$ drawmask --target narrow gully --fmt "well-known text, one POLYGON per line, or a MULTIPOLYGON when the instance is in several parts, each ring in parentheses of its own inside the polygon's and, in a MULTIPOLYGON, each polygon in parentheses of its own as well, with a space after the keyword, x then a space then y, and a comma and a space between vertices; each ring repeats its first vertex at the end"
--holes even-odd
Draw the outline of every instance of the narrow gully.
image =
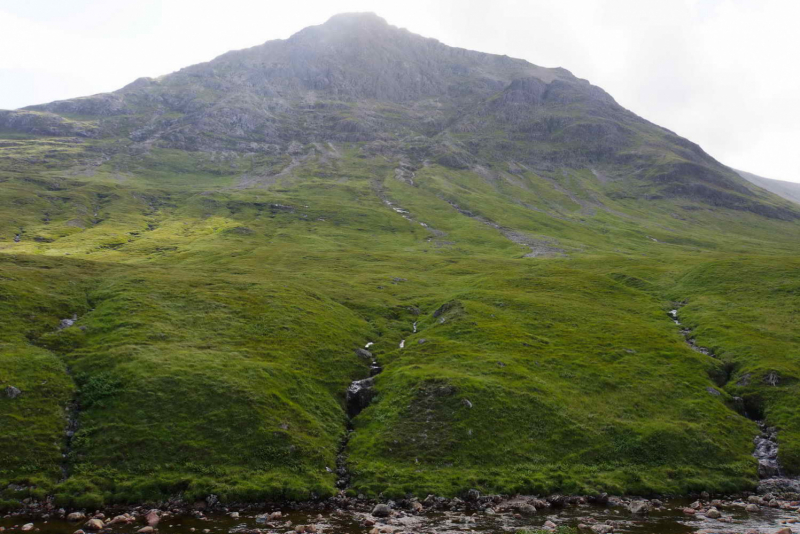
MULTIPOLYGON (((337 454, 336 465, 336 473, 338 477, 336 485, 339 489, 344 490, 350 485, 350 476, 347 465, 346 449, 353 431, 353 419, 361 413, 370 403, 376 395, 374 388, 375 378, 383 369, 373 354, 368 350, 375 342, 367 342, 363 349, 356 349, 357 356, 371 359, 369 377, 353 381, 348 388, 346 394, 347 429, 337 454)), ((399 342, 399 348, 403 350, 405 343, 405 338, 399 342)), ((417 333, 417 322, 415 321, 412 326, 413 333, 417 333)))
MULTIPOLYGON (((784 473, 778 460, 778 450, 777 429, 773 427, 768 427, 764 421, 755 419, 748 414, 746 410, 742 410, 742 415, 756 423, 762 432, 754 438, 754 451, 752 455, 758 460, 758 475, 761 480, 784 480, 784 473)), ((678 316, 678 308, 668 312, 674 323, 680 327, 680 331, 689 347, 702 354, 719 359, 712 351, 707 348, 697 345, 692 335, 692 329, 683 326, 678 316)))
POLYGON ((356 354, 360 357, 366 357, 371 359, 370 370, 370 377, 353 381, 348 388, 346 394, 347 429, 338 452, 336 461, 337 487, 342 490, 346 489, 349 485, 351 479, 347 465, 346 449, 353 431, 352 420, 371 402, 375 395, 374 386, 374 377, 382 372, 382 368, 369 349, 375 342, 367 342, 364 349, 358 349, 356 354))

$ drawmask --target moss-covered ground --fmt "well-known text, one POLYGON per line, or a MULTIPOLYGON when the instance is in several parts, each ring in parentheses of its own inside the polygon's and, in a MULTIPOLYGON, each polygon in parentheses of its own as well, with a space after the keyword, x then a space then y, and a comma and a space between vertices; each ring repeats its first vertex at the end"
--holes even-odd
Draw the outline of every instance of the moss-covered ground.
MULTIPOLYGON (((355 430, 346 449, 354 494, 397 496, 405 493, 455 495, 474 487, 486 492, 653 493, 749 489, 757 482, 752 440, 758 431, 755 422, 736 411, 733 397, 743 397, 749 414, 779 428, 780 458, 787 472, 800 474, 800 255, 800 225, 683 200, 629 199, 585 169, 538 175, 458 171, 434 165, 418 169, 412 184, 395 178, 396 161, 363 155, 357 146, 340 146, 337 155, 311 156, 285 172, 286 158, 225 157, 155 149, 144 155, 103 157, 103 142, 36 138, 2 140, 0 157, 0 387, 17 386, 23 394, 13 399, 0 392, 0 489, 16 483, 36 498, 55 493, 58 503, 83 506, 152 500, 175 494, 189 500, 215 493, 225 500, 301 499, 334 494, 336 455, 346 431, 345 392, 350 381, 367 376, 369 363, 354 352, 368 342, 385 370, 377 379, 377 399, 352 422, 355 430), (677 304, 699 345, 712 348, 718 359, 692 351, 666 313, 677 304), (74 401, 78 425, 76 435, 66 440, 68 409, 74 401), (539 249, 538 256, 508 237, 510 230, 539 249), (74 325, 60 329, 60 320, 75 317, 74 325)), ((21 492, 0 490, 3 506, 13 506, 21 492)))

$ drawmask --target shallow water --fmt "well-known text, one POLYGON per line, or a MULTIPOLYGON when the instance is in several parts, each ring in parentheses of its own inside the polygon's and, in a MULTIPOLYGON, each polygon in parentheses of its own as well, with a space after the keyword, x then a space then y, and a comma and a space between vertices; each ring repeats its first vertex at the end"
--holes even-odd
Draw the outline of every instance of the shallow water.
MULTIPOLYGON (((730 518, 732 522, 724 522, 699 516, 685 516, 681 510, 690 503, 686 500, 668 501, 662 509, 654 509, 647 518, 636 518, 624 507, 607 507, 587 505, 565 507, 561 509, 541 511, 535 516, 519 518, 507 513, 488 514, 484 512, 425 512, 419 515, 409 514, 385 520, 376 520, 380 528, 384 523, 393 526, 398 533, 514 532, 525 529, 540 528, 547 519, 559 525, 574 527, 590 518, 600 522, 612 521, 616 533, 645 534, 687 534, 699 531, 727 533, 755 531, 769 533, 788 525, 795 533, 800 532, 800 524, 784 524, 787 519, 800 519, 797 511, 763 507, 759 513, 749 514, 744 509, 744 503, 721 507, 723 518, 730 518)), ((256 522, 256 514, 242 513, 242 518, 234 519, 226 515, 209 514, 206 520, 190 516, 164 518, 158 526, 159 533, 200 534, 206 529, 213 534, 245 532, 255 529, 283 534, 293 532, 296 525, 314 524, 320 533, 367 534, 372 527, 365 526, 364 521, 370 515, 357 512, 304 512, 283 510, 283 518, 275 523, 274 528, 256 522)), ((83 525, 59 520, 34 520, 34 531, 49 534, 72 533, 83 525)), ((17 517, 0 519, 0 527, 5 527, 6 531, 18 531, 27 520, 17 517)), ((144 523, 111 526, 108 532, 135 533, 144 523)))

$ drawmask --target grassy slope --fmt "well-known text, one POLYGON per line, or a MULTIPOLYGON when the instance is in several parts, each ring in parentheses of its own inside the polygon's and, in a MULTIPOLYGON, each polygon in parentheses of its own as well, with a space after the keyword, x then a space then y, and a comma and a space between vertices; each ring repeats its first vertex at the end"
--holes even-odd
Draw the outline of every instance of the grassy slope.
POLYGON ((0 415, 13 429, 1 438, 0 485, 29 482, 37 495, 54 490, 62 502, 93 505, 106 501, 138 501, 180 492, 190 499, 214 492, 225 498, 305 497, 333 493, 335 454, 345 431, 344 392, 350 380, 365 376, 368 364, 353 352, 369 340, 386 371, 378 378, 376 401, 357 418, 348 450, 355 491, 396 496, 405 492, 455 494, 472 486, 491 491, 643 492, 750 488, 756 481, 751 439, 757 426, 732 410, 731 394, 756 399, 770 423, 781 427, 781 458, 788 469, 800 472, 800 412, 791 399, 797 395, 797 225, 682 202, 611 200, 590 172, 484 177, 434 166, 418 171, 414 187, 393 179, 394 165, 381 158, 362 158, 354 146, 339 157, 313 158, 264 187, 238 189, 240 175, 275 175, 288 161, 222 160, 159 149, 144 157, 98 158, 91 145, 33 138, 5 146, 0 171, 0 321, 3 325, 0 380, 24 390, 18 399, 0 399, 0 415), (666 314, 672 301, 686 301, 685 322, 697 328, 698 342, 713 347, 730 365, 690 351, 666 314), (564 250, 568 257, 522 258, 530 250, 507 240, 488 220, 564 250), (80 425, 66 463, 70 477, 59 483, 66 407, 75 394, 80 406, 80 425), (768 388, 759 378, 772 369, 780 372, 782 384, 768 388), (76 326, 56 331, 58 321, 77 313, 76 326), (733 367, 733 381, 721 385, 712 380, 733 367), (392 210, 384 199, 409 210, 411 221, 392 210), (735 383, 746 372, 754 377, 747 387, 735 383), (477 216, 460 214, 448 201, 477 216))

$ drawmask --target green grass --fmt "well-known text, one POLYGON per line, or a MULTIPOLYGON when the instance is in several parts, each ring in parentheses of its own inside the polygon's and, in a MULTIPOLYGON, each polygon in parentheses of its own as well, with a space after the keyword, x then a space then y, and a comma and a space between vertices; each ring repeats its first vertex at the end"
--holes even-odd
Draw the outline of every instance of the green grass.
MULTIPOLYGON (((413 186, 394 179, 394 162, 364 156, 358 145, 337 147, 342 157, 311 157, 288 173, 251 188, 238 189, 241 175, 275 176, 289 161, 233 155, 226 160, 160 148, 140 157, 118 155, 98 162, 104 142, 17 138, 0 161, 0 385, 12 384, 24 391, 17 399, 0 398, 0 487, 25 483, 33 495, 55 494, 59 503, 83 506, 152 500, 179 494, 189 501, 215 492, 225 500, 300 499, 334 494, 336 454, 346 430, 344 394, 350 380, 366 376, 369 363, 354 355, 368 340, 385 370, 377 379, 378 398, 353 421, 355 431, 346 450, 353 477, 351 492, 396 497, 407 493, 456 495, 474 487, 484 492, 677 493, 750 489, 758 482, 751 444, 758 427, 733 409, 733 396, 741 396, 779 430, 781 461, 790 472, 800 473, 800 409, 798 405, 798 224, 674 199, 637 200, 615 194, 617 185, 600 183, 589 170, 513 175, 492 168, 498 179, 432 165, 417 170, 413 186), (566 257, 523 258, 528 251, 482 220, 489 221, 565 250, 566 257), (681 318, 722 361, 691 351, 665 312, 682 300, 681 318), (80 403, 79 429, 63 462, 65 409, 73 399, 80 403), (411 212, 409 221, 385 204, 384 199, 411 212), (773 388, 762 379, 777 370, 782 382, 773 388), (79 316, 74 327, 58 330, 59 320, 79 316), (449 201, 476 216, 460 214, 449 201), (749 385, 736 384, 747 373, 749 385)), ((9 507, 12 491, 0 496, 9 507)))

